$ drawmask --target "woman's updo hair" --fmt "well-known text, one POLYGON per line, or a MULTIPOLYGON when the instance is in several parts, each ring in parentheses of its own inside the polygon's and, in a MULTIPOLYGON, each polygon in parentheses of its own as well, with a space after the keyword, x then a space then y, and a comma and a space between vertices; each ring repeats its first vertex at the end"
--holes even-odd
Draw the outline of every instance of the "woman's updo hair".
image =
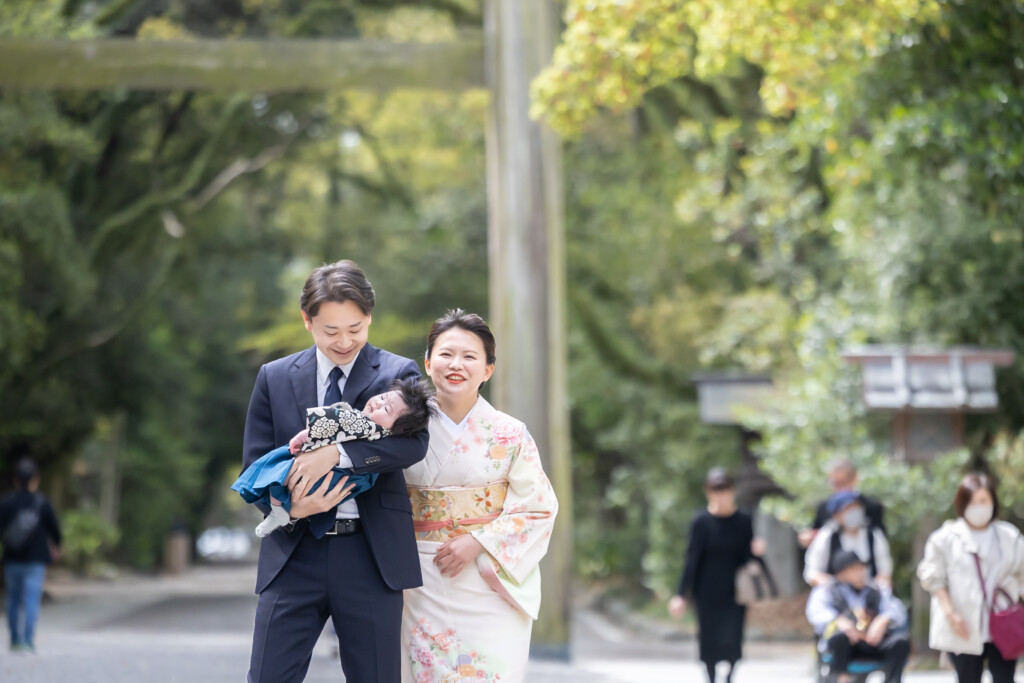
POLYGON ((430 358, 436 341, 443 333, 456 328, 462 329, 472 333, 480 339, 484 348, 486 359, 486 364, 493 365, 496 361, 496 344, 494 336, 486 322, 478 314, 468 313, 459 308, 449 310, 449 311, 435 321, 431 327, 427 338, 426 359, 430 358))

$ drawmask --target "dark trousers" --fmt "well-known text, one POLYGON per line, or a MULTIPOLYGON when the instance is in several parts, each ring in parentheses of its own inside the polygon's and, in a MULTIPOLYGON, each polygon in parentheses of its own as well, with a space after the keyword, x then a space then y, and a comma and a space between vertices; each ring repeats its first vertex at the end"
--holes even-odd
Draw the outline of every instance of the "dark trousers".
POLYGON ((953 665, 957 675, 957 683, 980 683, 984 668, 984 661, 988 659, 988 667, 991 674, 993 683, 1013 683, 1017 659, 1009 660, 1004 659, 992 642, 985 644, 982 655, 960 654, 952 654, 953 665))
POLYGON ((329 616, 337 631, 342 669, 348 683, 399 683, 401 676, 400 628, 403 605, 402 592, 390 589, 384 582, 374 561, 363 532, 317 539, 307 531, 280 572, 258 598, 248 683, 272 683, 301 682, 305 677, 314 647, 329 616))
POLYGON ((882 661, 886 683, 899 683, 902 679, 902 673, 905 668, 910 648, 906 633, 889 633, 876 647, 860 641, 852 645, 846 635, 840 631, 828 639, 827 648, 832 657, 830 665, 830 673, 844 673, 851 659, 873 659, 882 661))

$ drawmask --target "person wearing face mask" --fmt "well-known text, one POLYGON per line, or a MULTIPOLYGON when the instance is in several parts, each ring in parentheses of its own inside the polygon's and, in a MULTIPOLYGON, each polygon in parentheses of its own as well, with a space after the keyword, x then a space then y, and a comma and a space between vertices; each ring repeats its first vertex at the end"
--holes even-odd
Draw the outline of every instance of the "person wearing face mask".
POLYGON ((980 683, 986 659, 993 683, 1012 683, 1017 660, 1006 660, 990 640, 989 617, 993 595, 1001 588, 1016 602, 1024 588, 1024 538, 1013 524, 998 520, 999 502, 993 481, 984 473, 972 473, 964 477, 954 497, 955 520, 947 521, 929 537, 916 573, 923 588, 931 594, 929 647, 951 653, 958 683, 980 683))
POLYGON ((869 520, 862 501, 855 491, 841 491, 828 498, 827 505, 830 518, 808 547, 805 557, 804 577, 808 584, 815 586, 831 582, 835 574, 834 561, 841 550, 851 551, 858 555, 868 568, 869 580, 886 589, 891 587, 893 564, 890 548, 885 532, 869 520))

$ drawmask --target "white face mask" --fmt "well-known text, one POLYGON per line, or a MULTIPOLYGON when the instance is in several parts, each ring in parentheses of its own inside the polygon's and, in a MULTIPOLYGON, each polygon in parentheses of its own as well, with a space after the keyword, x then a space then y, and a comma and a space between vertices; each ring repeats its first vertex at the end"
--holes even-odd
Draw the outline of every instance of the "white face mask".
POLYGON ((984 527, 991 521, 993 514, 993 505, 989 504, 972 504, 967 506, 964 512, 964 519, 971 525, 977 527, 984 527))
POLYGON ((864 527, 866 520, 864 509, 856 506, 845 511, 841 517, 841 524, 845 529, 852 530, 864 527))

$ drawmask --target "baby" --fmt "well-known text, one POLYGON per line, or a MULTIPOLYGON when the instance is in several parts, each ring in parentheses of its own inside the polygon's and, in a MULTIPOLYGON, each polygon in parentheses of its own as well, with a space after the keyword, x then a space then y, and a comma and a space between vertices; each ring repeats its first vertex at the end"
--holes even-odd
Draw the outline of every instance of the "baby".
MULTIPOLYGON (((392 384, 388 392, 370 398, 361 412, 344 402, 307 409, 307 429, 295 435, 287 445, 274 449, 251 464, 231 487, 249 503, 261 502, 271 507, 271 513, 256 528, 256 535, 263 537, 289 523, 291 504, 290 492, 284 485, 292 465, 294 455, 328 445, 359 439, 375 440, 389 436, 407 436, 426 428, 435 409, 431 400, 432 394, 426 383, 415 379, 399 379, 392 384)), ((333 488, 342 477, 348 476, 348 485, 353 487, 343 500, 351 498, 371 488, 377 480, 377 473, 356 474, 346 469, 334 466, 328 487, 333 488)), ((308 494, 317 490, 327 478, 326 474, 310 488, 308 494)))

